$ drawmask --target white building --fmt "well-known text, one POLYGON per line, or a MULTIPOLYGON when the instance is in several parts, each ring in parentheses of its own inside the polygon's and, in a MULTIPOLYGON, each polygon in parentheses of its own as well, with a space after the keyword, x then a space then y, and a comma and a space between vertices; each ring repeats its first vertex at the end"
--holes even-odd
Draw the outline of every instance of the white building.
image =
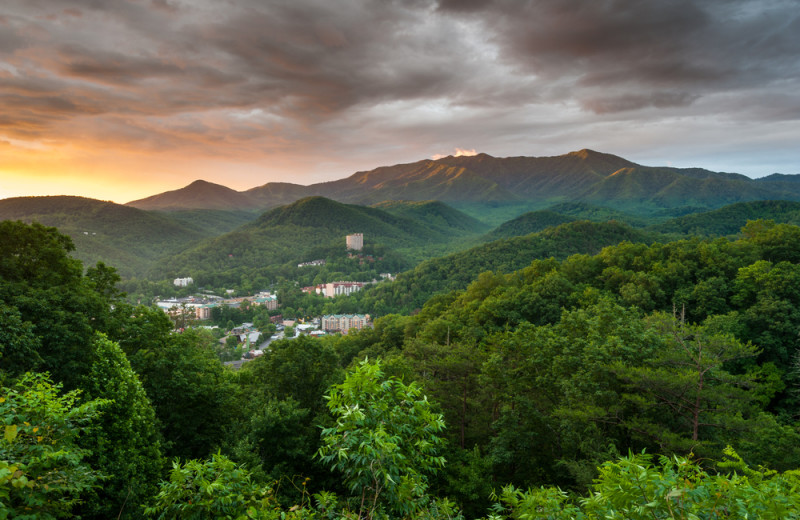
POLYGON ((362 250, 363 246, 363 233, 355 233, 357 234, 346 235, 346 246, 348 250, 362 250))
POLYGON ((186 278, 178 278, 174 279, 173 284, 178 287, 185 287, 189 285, 193 284, 193 280, 190 276, 186 278))

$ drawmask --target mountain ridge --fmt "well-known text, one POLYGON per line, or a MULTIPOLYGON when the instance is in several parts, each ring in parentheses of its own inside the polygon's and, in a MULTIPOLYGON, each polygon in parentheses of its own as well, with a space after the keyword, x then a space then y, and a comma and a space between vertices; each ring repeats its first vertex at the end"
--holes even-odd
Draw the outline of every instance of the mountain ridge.
POLYGON ((386 200, 439 200, 447 204, 529 205, 529 210, 540 209, 563 201, 580 201, 621 210, 651 214, 680 206, 691 205, 706 209, 714 209, 731 203, 771 199, 800 200, 800 175, 773 174, 761 179, 753 179, 737 173, 716 172, 700 168, 680 168, 641 165, 618 156, 586 148, 558 156, 529 157, 523 156, 500 158, 483 153, 472 156, 452 156, 379 167, 366 171, 359 171, 345 178, 308 185, 285 182, 272 182, 243 191, 238 191, 205 181, 196 181, 185 187, 127 203, 127 205, 144 209, 167 211, 192 208, 264 211, 311 196, 322 196, 342 203, 370 205, 386 200))

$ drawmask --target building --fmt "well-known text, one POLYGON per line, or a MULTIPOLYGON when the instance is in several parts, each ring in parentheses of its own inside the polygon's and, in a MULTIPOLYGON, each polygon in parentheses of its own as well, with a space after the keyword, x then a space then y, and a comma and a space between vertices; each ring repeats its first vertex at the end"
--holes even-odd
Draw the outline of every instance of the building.
POLYGON ((331 298, 342 295, 348 295, 358 291, 365 286, 363 282, 340 281, 338 282, 331 282, 323 285, 322 295, 326 297, 331 298))
POLYGON ((195 311, 197 319, 204 320, 210 319, 212 314, 212 309, 217 306, 214 302, 210 304, 202 304, 195 307, 195 311))
POLYGON ((363 233, 355 233, 357 234, 346 235, 346 246, 348 250, 362 250, 363 246, 363 233))
POLYGON ((277 309, 278 305, 277 296, 269 294, 264 296, 259 296, 254 299, 254 304, 266 307, 269 310, 273 310, 277 309))
POLYGON ((174 279, 173 284, 177 287, 185 287, 189 285, 193 284, 193 280, 190 276, 186 278, 178 278, 174 279))
POLYGON ((319 294, 325 297, 330 298, 342 295, 348 295, 358 291, 364 287, 365 283, 363 282, 341 281, 325 283, 314 286, 304 287, 303 286, 302 291, 309 294, 319 294))
POLYGON ((338 314, 334 315, 323 315, 321 322, 321 329, 326 332, 340 332, 345 334, 351 329, 362 329, 370 326, 370 316, 359 314, 338 314))
POLYGON ((304 262, 298 264, 298 268, 316 266, 321 266, 326 264, 326 260, 322 259, 317 259, 319 260, 315 260, 304 262))

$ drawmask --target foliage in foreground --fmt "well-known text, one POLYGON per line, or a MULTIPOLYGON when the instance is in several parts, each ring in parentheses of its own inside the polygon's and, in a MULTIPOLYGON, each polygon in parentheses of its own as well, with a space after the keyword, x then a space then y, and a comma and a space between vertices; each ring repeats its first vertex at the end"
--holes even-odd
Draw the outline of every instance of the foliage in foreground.
POLYGON ((145 514, 151 517, 163 519, 248 518, 246 519, 269 518, 268 514, 274 507, 274 497, 270 489, 251 480, 250 473, 237 465, 221 454, 217 454, 207 461, 191 460, 183 464, 176 460, 173 465, 169 481, 162 484, 153 506, 146 508, 145 514))
POLYGON ((4 430, 0 445, 0 518, 34 519, 41 520, 70 517, 73 506, 79 502, 81 495, 93 487, 101 476, 83 460, 92 452, 77 445, 78 437, 87 431, 92 420, 96 418, 101 408, 108 405, 108 401, 99 399, 79 404, 79 392, 75 391, 60 395, 61 385, 51 383, 47 374, 25 374, 11 387, 2 388, 0 396, 0 413, 4 430))
POLYGON ((758 518, 763 520, 794 519, 800 518, 800 471, 791 471, 780 474, 773 471, 749 468, 731 448, 726 448, 726 461, 718 463, 734 471, 724 474, 710 474, 691 458, 661 456, 656 464, 650 454, 634 454, 604 463, 599 469, 599 475, 587 497, 576 499, 556 488, 546 487, 524 491, 510 486, 503 488, 488 520, 512 519, 517 520, 547 519, 551 520, 602 519, 615 520, 676 519, 697 520, 758 518))
POLYGON ((371 519, 383 512, 405 517, 421 511, 429 503, 427 475, 444 466, 445 458, 437 454, 445 440, 438 435, 445 427, 443 417, 433 412, 430 404, 416 383, 407 385, 395 378, 386 378, 379 362, 370 364, 365 359, 341 384, 333 387, 327 395, 329 409, 336 420, 336 425, 322 431, 322 445, 317 453, 324 463, 343 474, 345 484, 355 499, 350 505, 358 512, 358 517, 371 519))

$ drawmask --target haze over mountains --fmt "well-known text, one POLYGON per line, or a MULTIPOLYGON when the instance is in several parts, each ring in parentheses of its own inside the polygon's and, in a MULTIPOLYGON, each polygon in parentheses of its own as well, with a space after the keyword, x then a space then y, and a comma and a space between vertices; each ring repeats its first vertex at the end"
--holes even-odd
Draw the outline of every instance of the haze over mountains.
POLYGON ((196 181, 183 188, 127 203, 140 209, 171 211, 190 209, 243 209, 262 210, 290 203, 307 196, 323 196, 340 202, 367 205, 389 200, 439 200, 461 209, 461 205, 479 204, 486 206, 527 204, 532 210, 565 201, 578 201, 649 214, 685 206, 701 209, 713 209, 730 203, 771 199, 800 200, 800 184, 794 175, 775 174, 757 180, 740 174, 715 172, 697 168, 686 169, 642 166, 617 156, 585 149, 559 156, 498 158, 483 154, 443 158, 382 167, 369 171, 356 173, 344 179, 305 186, 288 183, 270 183, 241 192, 205 181, 196 181))

